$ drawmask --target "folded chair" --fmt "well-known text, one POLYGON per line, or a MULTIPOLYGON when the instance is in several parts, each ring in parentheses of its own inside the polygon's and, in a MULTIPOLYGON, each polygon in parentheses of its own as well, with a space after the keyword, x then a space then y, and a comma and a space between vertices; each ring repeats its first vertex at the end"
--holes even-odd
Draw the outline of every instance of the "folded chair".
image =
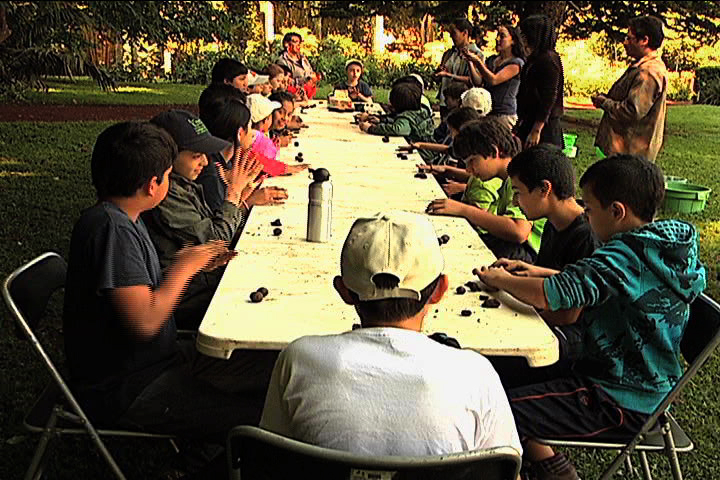
POLYGON ((121 430, 104 430, 95 428, 82 409, 71 392, 58 369, 48 355, 35 334, 39 327, 50 298, 55 291, 64 287, 67 265, 61 256, 52 252, 46 252, 11 273, 2 284, 2 297, 7 307, 17 323, 16 332, 19 338, 28 340, 40 357, 51 376, 47 386, 26 416, 24 424, 29 431, 42 434, 25 477, 26 480, 42 478, 49 445, 54 438, 65 434, 88 435, 100 452, 117 479, 125 479, 124 475, 100 437, 107 436, 169 439, 172 443, 173 436, 121 430))
POLYGON ((614 441, 599 442, 590 440, 565 440, 537 439, 540 443, 552 446, 579 448, 622 450, 604 473, 601 480, 611 479, 624 462, 630 470, 634 470, 630 459, 633 452, 637 451, 640 456, 643 478, 647 480, 653 480, 646 452, 663 453, 669 460, 674 480, 683 480, 677 453, 691 451, 694 447, 692 441, 668 411, 670 406, 720 344, 720 304, 703 293, 691 304, 689 321, 680 344, 682 354, 689 366, 683 375, 648 419, 635 437, 628 443, 627 438, 614 441))
POLYGON ((292 439, 253 426, 239 426, 230 431, 228 438, 228 455, 230 479, 255 480, 268 480, 298 478, 311 478, 315 480, 399 480, 410 479, 417 480, 432 479, 455 480, 516 480, 521 464, 521 458, 517 450, 511 447, 505 447, 446 455, 414 457, 357 455, 349 452, 315 446, 292 439))

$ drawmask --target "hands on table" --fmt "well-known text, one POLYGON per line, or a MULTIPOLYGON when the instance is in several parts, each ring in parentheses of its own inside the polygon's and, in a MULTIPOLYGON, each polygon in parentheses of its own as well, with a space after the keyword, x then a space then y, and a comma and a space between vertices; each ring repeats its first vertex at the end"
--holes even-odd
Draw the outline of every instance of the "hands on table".
POLYGON ((311 166, 310 164, 298 164, 296 165, 287 165, 285 175, 290 175, 304 171, 312 167, 311 166))
POLYGON ((443 174, 447 171, 446 166, 442 165, 422 164, 417 164, 416 167, 421 171, 434 174, 443 174))
POLYGON ((247 202, 251 206, 255 205, 259 206, 270 205, 280 205, 285 203, 285 201, 288 197, 287 190, 279 187, 265 187, 267 188, 258 189, 251 195, 247 202))
POLYGON ((426 213, 433 215, 462 216, 465 207, 464 203, 447 198, 443 199, 438 199, 431 202, 426 209, 426 213))
POLYGON ((448 180, 446 184, 442 187, 445 192, 450 196, 460 193, 464 192, 467 186, 466 183, 459 182, 452 180, 448 180))

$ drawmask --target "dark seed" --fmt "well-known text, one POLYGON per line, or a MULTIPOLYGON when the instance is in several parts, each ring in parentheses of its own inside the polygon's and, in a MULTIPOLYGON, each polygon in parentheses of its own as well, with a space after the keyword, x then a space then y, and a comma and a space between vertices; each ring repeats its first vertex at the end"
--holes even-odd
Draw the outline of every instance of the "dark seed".
POLYGON ((479 276, 480 270, 476 268, 475 267, 472 271, 472 274, 478 276, 479 276))
POLYGON ((272 222, 271 221, 271 226, 278 227, 282 226, 281 220, 279 219, 277 219, 272 222))
POLYGON ((461 315, 465 317, 468 317, 472 315, 472 312, 469 310, 462 310, 461 315))
POLYGON ((399 157, 403 160, 408 160, 408 156, 404 154, 403 154, 399 157))
POLYGON ((253 292, 250 296, 250 298, 253 303, 258 303, 262 301, 264 297, 264 296, 261 292, 257 291, 255 292, 253 292))
POLYGON ((415 176, 415 178, 423 179, 427 179, 427 175, 424 173, 417 173, 413 176, 415 176))
POLYGON ((456 293, 460 295, 462 295, 466 293, 466 289, 462 286, 458 286, 456 289, 456 293))
POLYGON ((268 289, 264 287, 262 287, 258 289, 257 292, 261 293, 264 296, 262 297, 267 297, 269 293, 268 289))
POLYGON ((390 140, 388 136, 386 136, 382 138, 382 141, 385 143, 389 143, 390 140))
POLYGON ((300 152, 296 155, 299 157, 303 157, 303 153, 301 152, 300 152))
POLYGON ((482 307, 487 308, 499 308, 500 304, 500 303, 497 299, 491 298, 489 298, 483 302, 482 307))
POLYGON ((357 329, 362 328, 361 325, 362 324, 353 324, 352 326, 352 330, 356 330, 357 329))
POLYGON ((304 158, 300 156, 296 156, 295 159, 298 163, 303 163, 304 158))
POLYGON ((472 282, 467 282, 466 285, 469 289, 472 292, 476 292, 480 291, 480 289, 478 285, 476 283, 472 282))
POLYGON ((450 240, 450 236, 446 234, 445 234, 441 236, 441 237, 444 243, 447 244, 450 240))
POLYGON ((483 294, 479 296, 479 299, 483 301, 488 300, 490 297, 487 295, 486 295, 483 294))
POLYGON ((282 229, 280 228, 275 228, 273 231, 273 235, 276 236, 278 236, 282 234, 282 229))
POLYGON ((297 142, 294 142, 294 146, 297 147, 299 147, 299 142, 295 141, 297 142))
MULTIPOLYGON (((441 247, 443 244, 443 242, 441 238, 438 238, 438 242, 441 247)), ((425 212, 428 213, 428 211, 425 212)))

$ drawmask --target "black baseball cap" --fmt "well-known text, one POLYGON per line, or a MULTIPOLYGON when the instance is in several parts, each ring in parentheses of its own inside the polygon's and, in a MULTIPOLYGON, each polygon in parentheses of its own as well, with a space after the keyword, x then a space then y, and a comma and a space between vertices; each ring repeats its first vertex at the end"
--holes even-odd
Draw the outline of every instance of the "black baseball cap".
POLYGON ((232 144, 227 141, 211 135, 209 131, 201 119, 190 112, 183 110, 170 110, 159 114, 152 118, 151 122, 166 130, 172 136, 178 147, 179 152, 185 150, 194 152, 210 154, 222 151, 232 144))

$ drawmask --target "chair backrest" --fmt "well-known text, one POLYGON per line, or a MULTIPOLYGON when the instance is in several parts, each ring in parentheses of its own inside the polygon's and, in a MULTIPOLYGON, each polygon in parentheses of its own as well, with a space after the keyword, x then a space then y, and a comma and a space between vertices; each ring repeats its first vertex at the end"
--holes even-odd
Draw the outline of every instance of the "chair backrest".
POLYGON ((690 316, 681 343, 681 351, 686 361, 690 364, 698 362, 701 364, 705 361, 720 342, 720 305, 706 294, 702 294, 690 305, 690 316))
POLYGON ((2 296, 10 312, 19 324, 18 335, 27 328, 34 330, 42 318, 52 294, 60 288, 64 287, 67 269, 67 264, 61 256, 53 252, 48 252, 39 256, 17 269, 7 277, 2 286, 2 296))
POLYGON ((445 455, 420 457, 367 456, 315 446, 298 441, 252 426, 240 426, 233 428, 228 437, 228 456, 231 478, 241 478, 245 480, 262 479, 312 478, 317 479, 368 480, 438 479, 451 480, 515 480, 520 470, 521 458, 516 449, 507 447, 445 455), (239 469, 240 477, 233 476, 239 469))

